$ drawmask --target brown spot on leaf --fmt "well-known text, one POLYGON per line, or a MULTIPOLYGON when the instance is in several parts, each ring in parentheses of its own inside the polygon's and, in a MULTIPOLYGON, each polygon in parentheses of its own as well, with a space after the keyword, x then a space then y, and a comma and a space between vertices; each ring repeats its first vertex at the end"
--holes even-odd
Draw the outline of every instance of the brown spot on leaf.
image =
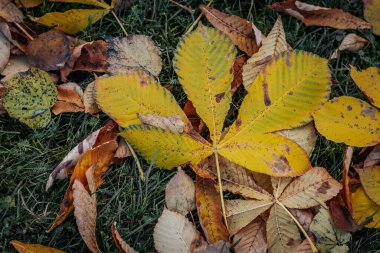
POLYGON ((348 105, 347 108, 348 111, 351 111, 352 110, 352 106, 350 105, 348 105))
POLYGON ((215 95, 216 101, 218 104, 221 100, 222 99, 223 99, 225 95, 224 91, 223 93, 222 93, 215 95))
POLYGON ((331 188, 328 181, 324 182, 323 182, 321 186, 317 189, 318 192, 322 194, 326 194, 329 189, 331 188))
POLYGON ((263 160, 274 173, 280 173, 282 174, 287 173, 294 170, 290 166, 289 162, 285 156, 283 155, 278 156, 277 154, 273 154, 271 155, 275 158, 274 159, 273 161, 269 161, 263 160))
POLYGON ((141 80, 140 82, 140 86, 143 87, 144 87, 148 85, 146 81, 145 80, 141 80))
POLYGON ((293 91, 289 91, 288 94, 289 95, 293 95, 295 93, 293 91))
POLYGON ((241 127, 242 122, 240 118, 238 118, 235 123, 237 129, 239 130, 240 125, 241 127))
POLYGON ((373 120, 377 120, 375 116, 375 111, 376 109, 374 107, 370 106, 366 106, 361 112, 360 114, 365 117, 368 116, 373 120))
POLYGON ((83 142, 80 142, 78 145, 78 153, 81 154, 82 154, 84 150, 83 146, 83 142))
POLYGON ((268 84, 266 80, 264 80, 262 85, 264 94, 264 103, 267 107, 268 106, 271 104, 271 101, 269 97, 268 90, 268 84))

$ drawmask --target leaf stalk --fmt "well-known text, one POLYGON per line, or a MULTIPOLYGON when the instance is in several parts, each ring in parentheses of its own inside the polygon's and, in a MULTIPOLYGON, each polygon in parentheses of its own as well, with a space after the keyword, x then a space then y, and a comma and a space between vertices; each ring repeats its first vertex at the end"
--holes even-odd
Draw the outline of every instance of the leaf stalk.
POLYGON ((224 221, 227 228, 228 230, 228 225, 226 215, 226 213, 224 201, 223 191, 221 177, 219 162, 218 155, 218 151, 217 147, 214 147, 215 162, 216 164, 217 175, 219 190, 220 197, 222 210, 224 221))

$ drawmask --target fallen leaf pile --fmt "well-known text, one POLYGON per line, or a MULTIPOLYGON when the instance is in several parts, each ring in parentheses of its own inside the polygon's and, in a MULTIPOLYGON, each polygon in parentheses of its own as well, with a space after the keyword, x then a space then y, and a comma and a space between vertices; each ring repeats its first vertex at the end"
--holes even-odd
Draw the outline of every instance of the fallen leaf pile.
MULTIPOLYGON (((132 155, 143 181, 144 173, 137 154, 156 167, 170 170, 177 167, 178 171, 165 187, 165 208, 154 227, 154 247, 159 252, 235 253, 282 252, 348 252, 351 233, 364 228, 380 228, 380 87, 380 70, 374 66, 361 71, 351 65, 350 78, 367 97, 367 101, 348 96, 330 97, 332 78, 328 61, 338 59, 343 51, 354 53, 367 48, 371 40, 352 31, 344 36, 329 60, 291 46, 286 39, 281 16, 266 37, 252 22, 202 4, 199 9, 214 28, 199 23, 195 30, 190 29, 179 41, 173 58, 174 70, 187 97, 183 110, 168 89, 161 85, 159 77, 162 69, 161 51, 149 36, 138 34, 127 34, 114 11, 121 6, 121 1, 113 1, 109 4, 102 0, 48 0, 52 2, 74 3, 98 7, 94 9, 73 9, 63 12, 51 12, 39 17, 28 17, 33 21, 52 28, 43 28, 27 22, 20 8, 32 8, 42 4, 42 0, 18 0, 16 4, 9 0, 0 0, 0 114, 6 113, 34 130, 48 127, 54 116, 64 113, 89 113, 94 118, 104 113, 111 119, 107 124, 80 140, 53 170, 46 183, 46 191, 50 191, 57 179, 69 181, 56 218, 46 232, 51 232, 73 213, 79 233, 90 252, 101 252, 105 244, 97 242, 97 202, 96 191, 106 180, 105 175, 112 165, 118 165, 132 155), (312 164, 310 160, 317 141, 316 131, 328 140, 349 145, 345 152, 342 184, 332 177, 327 169, 312 164), (111 12, 126 36, 110 37, 93 41, 83 41, 72 36, 98 21, 111 12), (230 124, 230 110, 234 94, 245 89, 246 93, 237 115, 230 124), (86 84, 70 81, 82 71, 94 73, 94 80, 86 84), (352 147, 363 147, 358 152, 352 147)), ((312 5, 296 0, 269 4, 268 9, 286 13, 300 20, 307 26, 325 26, 336 29, 364 30, 372 28, 375 35, 379 35, 380 20, 377 1, 364 0, 364 20, 342 10, 312 5)), ((11 240, 13 247, 20 252, 64 252, 50 247, 11 240)), ((114 221, 109 232, 118 250, 125 253, 138 252, 123 240, 114 221)))

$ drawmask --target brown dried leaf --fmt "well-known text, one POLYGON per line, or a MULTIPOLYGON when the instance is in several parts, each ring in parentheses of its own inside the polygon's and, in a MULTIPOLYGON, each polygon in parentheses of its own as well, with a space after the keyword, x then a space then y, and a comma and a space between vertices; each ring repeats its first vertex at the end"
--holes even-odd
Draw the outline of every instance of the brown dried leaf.
POLYGON ((155 45, 151 38, 147 36, 143 35, 129 35, 128 37, 122 38, 113 38, 108 41, 109 47, 107 54, 107 60, 109 64, 108 72, 112 75, 123 74, 128 73, 132 71, 139 70, 143 70, 153 76, 158 76, 161 71, 162 67, 161 52, 155 45))
POLYGON ((195 252, 199 248, 203 248, 206 242, 204 240, 196 229, 193 224, 188 221, 184 216, 175 212, 164 209, 164 210, 155 227, 153 235, 155 248, 159 253, 178 252, 195 252))
POLYGON ((81 88, 78 84, 70 82, 70 83, 63 84, 58 86, 57 89, 58 93, 57 97, 57 101, 54 105, 52 109, 52 112, 56 115, 57 115, 64 112, 79 112, 84 111, 84 105, 82 101, 83 99, 83 92, 81 88))
POLYGON ((52 113, 56 115, 58 115, 62 113, 70 112, 72 113, 79 112, 83 112, 84 110, 84 109, 73 104, 68 102, 61 101, 57 101, 52 108, 52 113))
POLYGON ((7 65, 10 55, 10 43, 8 39, 0 32, 0 73, 4 70, 7 65))
POLYGON ((19 23, 23 22, 24 17, 22 13, 11 0, 0 0, 0 18, 2 18, 6 20, 8 22, 14 22, 19 23))
POLYGON ((274 3, 269 6, 272 10, 284 12, 304 22, 305 26, 326 26, 338 29, 370 29, 371 25, 364 20, 354 16, 339 9, 333 9, 316 6, 309 4, 296 0, 289 0, 284 2, 278 2, 274 3))
POLYGON ((340 57, 340 52, 346 50, 354 53, 365 47, 369 42, 368 40, 359 36, 354 33, 349 33, 351 34, 346 35, 339 46, 334 52, 330 58, 331 59, 336 59, 340 57))
POLYGON ((309 229, 309 227, 313 219, 314 215, 311 209, 297 209, 289 208, 289 210, 291 213, 299 222, 305 230, 306 231, 310 230, 309 229))
POLYGON ((343 174, 342 183, 343 187, 342 192, 342 198, 346 206, 350 213, 352 213, 351 194, 349 183, 350 180, 349 175, 349 171, 354 150, 354 148, 350 146, 348 146, 345 151, 343 159, 343 174))
MULTIPOLYGON (((25 72, 31 67, 27 60, 26 56, 22 55, 18 56, 12 56, 9 60, 3 71, 0 73, 5 77, 0 80, 3 82, 4 82, 13 78, 17 73, 21 72, 25 72)), ((0 96, 1 98, 1 94, 0 96)))
POLYGON ((230 250, 231 246, 230 243, 222 240, 221 240, 213 244, 211 244, 205 245, 204 249, 201 249, 194 252, 198 253, 229 253, 232 251, 230 250))
POLYGON ((209 243, 215 243, 220 240, 229 241, 229 233, 225 224, 224 224, 219 193, 218 193, 216 189, 213 181, 209 179, 203 179, 197 176, 196 180, 195 187, 196 204, 201 225, 207 239, 209 243))
POLYGON ((347 208, 339 203, 339 198, 336 197, 331 200, 330 200, 328 204, 330 212, 330 216, 337 228, 347 232, 355 232, 363 228, 363 226, 362 225, 358 225, 347 208))
POLYGON ((124 138, 120 138, 119 142, 118 143, 118 147, 115 153, 114 158, 122 159, 128 157, 132 155, 130 150, 124 138))
POLYGON ((235 253, 266 253, 267 251, 266 225, 266 221, 259 216, 253 221, 234 235, 233 240, 234 247, 235 253))
POLYGON ((96 187, 94 175, 94 171, 95 165, 94 165, 85 172, 89 193, 85 187, 80 180, 76 179, 75 180, 72 186, 73 196, 74 214, 79 232, 82 238, 90 251, 96 253, 101 252, 97 244, 96 237, 96 218, 97 214, 96 207, 96 195, 95 193, 96 187))
POLYGON ((380 144, 377 144, 368 155, 365 159, 364 162, 363 166, 366 167, 370 167, 375 166, 380 164, 380 144))
POLYGON ((112 236, 116 245, 118 249, 121 253, 137 253, 137 251, 136 251, 125 242, 121 237, 118 231, 117 230, 116 226, 116 222, 113 222, 112 225, 111 229, 112 231, 112 236))
POLYGON ((200 8, 204 14, 211 24, 224 33, 230 37, 230 38, 239 49, 243 51, 250 56, 259 50, 259 45, 252 23, 244 19, 237 16, 225 14, 213 8, 202 4, 200 8))
POLYGON ((20 253, 66 253, 63 251, 59 250, 49 247, 37 244, 30 244, 21 242, 16 240, 13 240, 9 243, 20 253))
POLYGON ((233 69, 234 74, 234 78, 231 84, 231 93, 234 94, 237 90, 243 83, 243 75, 242 77, 243 71, 243 67, 247 61, 247 57, 243 55, 237 57, 234 62, 233 69))
POLYGON ((195 201, 195 186, 193 180, 178 166, 178 171, 176 175, 172 178, 166 186, 165 195, 165 199, 166 207, 171 211, 175 211, 183 215, 187 215, 188 213, 196 208, 195 201))
POLYGON ((95 91, 95 81, 94 81, 89 84, 86 87, 84 91, 83 98, 83 102, 86 114, 87 113, 92 114, 92 115, 100 112, 101 110, 97 104, 96 102, 95 91))
POLYGON ((292 182, 288 185, 282 194, 279 199, 286 207, 291 208, 300 208, 302 209, 311 207, 316 206, 328 200, 337 195, 342 188, 341 184, 332 177, 330 175, 326 169, 317 167, 311 169, 301 176, 297 178, 292 182))
POLYGON ((161 128, 165 130, 168 130, 172 132, 179 133, 183 133, 184 131, 185 124, 182 119, 183 118, 179 115, 173 116, 166 116, 154 115, 150 114, 146 115, 139 113, 139 117, 142 123, 145 124, 161 128))
POLYGON ((46 71, 55 70, 62 68, 70 57, 71 53, 70 45, 70 41, 64 33, 57 29, 53 29, 41 34, 28 44, 26 50, 26 54, 31 65, 42 69, 46 71))

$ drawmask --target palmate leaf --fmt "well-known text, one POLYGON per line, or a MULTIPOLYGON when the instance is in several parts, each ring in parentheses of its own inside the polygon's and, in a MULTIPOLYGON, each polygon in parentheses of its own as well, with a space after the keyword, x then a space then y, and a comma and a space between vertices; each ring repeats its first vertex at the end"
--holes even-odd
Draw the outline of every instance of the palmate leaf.
POLYGON ((214 152, 210 145, 204 144, 192 138, 188 135, 175 133, 155 127, 144 125, 134 125, 125 129, 121 134, 130 144, 140 152, 140 154, 150 161, 154 161, 155 165, 162 168, 171 169, 176 166, 190 162, 197 163, 209 156, 214 152))
POLYGON ((96 100, 101 109, 117 122, 120 126, 125 127, 135 124, 142 124, 137 114, 167 116, 175 116, 179 115, 184 122, 188 122, 187 117, 177 103, 173 96, 165 88, 161 86, 152 78, 141 72, 133 72, 127 75, 122 75, 98 79, 96 81, 95 88, 96 100))
POLYGON ((231 100, 230 87, 233 77, 231 69, 235 60, 236 52, 231 40, 226 36, 215 29, 200 25, 197 30, 186 37, 179 43, 175 57, 175 70, 179 78, 179 80, 189 98, 197 110, 198 115, 203 119, 210 131, 210 136, 214 143, 218 143, 220 138, 225 118, 230 107, 231 100))

